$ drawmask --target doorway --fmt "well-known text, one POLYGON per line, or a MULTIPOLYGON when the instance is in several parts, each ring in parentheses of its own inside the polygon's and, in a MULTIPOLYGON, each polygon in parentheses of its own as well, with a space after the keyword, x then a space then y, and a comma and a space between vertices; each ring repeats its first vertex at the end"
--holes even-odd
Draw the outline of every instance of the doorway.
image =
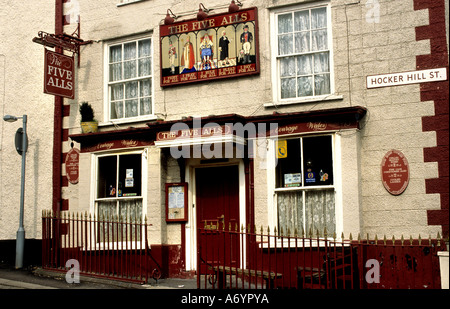
MULTIPOLYGON (((206 227, 213 230, 218 228, 228 230, 230 226, 233 229, 240 224, 240 198, 239 165, 224 166, 196 168, 195 172, 196 186, 196 216, 197 228, 201 228, 206 227)), ((238 266, 240 258, 240 249, 239 239, 233 239, 229 237, 225 237, 221 239, 210 238, 209 243, 203 243, 199 240, 196 246, 210 250, 216 250, 215 255, 217 261, 208 261, 212 263, 216 262, 225 263, 229 266, 238 266)), ((197 239, 203 239, 198 234, 197 239)))

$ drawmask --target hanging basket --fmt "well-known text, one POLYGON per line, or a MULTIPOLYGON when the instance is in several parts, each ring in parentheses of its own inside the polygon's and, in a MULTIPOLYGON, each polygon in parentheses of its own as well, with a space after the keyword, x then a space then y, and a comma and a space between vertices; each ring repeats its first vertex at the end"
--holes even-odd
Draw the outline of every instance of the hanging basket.
POLYGON ((98 131, 98 122, 96 121, 92 121, 88 122, 81 122, 81 127, 82 133, 94 133, 98 131))

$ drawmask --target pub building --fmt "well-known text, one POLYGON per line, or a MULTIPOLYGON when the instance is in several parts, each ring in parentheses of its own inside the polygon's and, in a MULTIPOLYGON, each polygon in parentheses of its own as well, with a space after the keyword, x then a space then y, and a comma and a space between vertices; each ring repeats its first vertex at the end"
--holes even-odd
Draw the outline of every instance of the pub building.
POLYGON ((448 134, 448 116, 442 107, 448 99, 448 36, 443 15, 431 25, 428 10, 445 10, 445 0, 434 1, 433 9, 427 6, 428 1, 414 0, 350 4, 343 0, 319 1, 232 1, 237 7, 231 8, 230 1, 215 0, 203 5, 193 1, 105 1, 71 0, 72 6, 63 0, 63 15, 79 13, 78 23, 66 22, 62 29, 67 34, 77 28, 84 43, 74 57, 73 99, 63 98, 62 137, 62 158, 73 150, 73 181, 63 163, 60 172, 63 179, 60 192, 54 193, 52 211, 88 213, 95 216, 114 214, 147 219, 148 245, 166 277, 192 277, 197 269, 198 227, 235 226, 294 230, 327 231, 328 235, 378 235, 414 237, 440 234, 448 238, 448 178, 448 143, 442 137, 448 134), (86 133, 81 131, 79 109, 80 102, 89 102, 94 109, 99 131, 86 133), (443 33, 439 40, 423 42, 435 32, 443 33), (428 76, 424 81, 408 77, 422 75, 428 76), (443 49, 447 57, 447 61, 439 60, 443 49), (445 129, 437 120, 447 121, 445 129))

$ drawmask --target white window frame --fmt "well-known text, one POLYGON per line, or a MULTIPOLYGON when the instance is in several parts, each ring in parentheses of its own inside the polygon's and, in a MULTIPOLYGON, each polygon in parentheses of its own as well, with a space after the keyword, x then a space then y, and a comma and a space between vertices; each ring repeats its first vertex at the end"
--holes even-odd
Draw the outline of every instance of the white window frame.
MULTIPOLYGON (((279 138, 269 140, 267 151, 268 164, 267 169, 268 199, 268 225, 275 227, 279 230, 278 217, 277 192, 296 191, 304 192, 310 190, 334 190, 335 198, 335 226, 337 239, 340 239, 343 228, 342 184, 341 175, 342 171, 340 161, 340 150, 341 144, 340 139, 340 135, 333 132, 325 132, 322 134, 304 134, 300 135, 277 137, 279 138), (276 142, 280 139, 296 139, 310 137, 319 137, 321 136, 331 136, 332 142, 333 185, 315 186, 304 186, 303 181, 301 187, 276 188, 276 142)), ((305 210, 305 199, 303 199, 303 213, 305 210)), ((316 231, 313 231, 313 237, 317 238, 316 231)), ((309 231, 304 230, 306 238, 308 235, 309 231)), ((330 239, 333 235, 329 232, 328 236, 330 239)), ((302 178, 304 174, 302 163, 302 178)), ((304 224, 303 228, 305 228, 306 220, 304 220, 304 224)), ((302 231, 298 231, 300 237, 302 231)))
POLYGON ((329 1, 321 1, 311 4, 303 4, 273 9, 270 14, 271 47, 272 61, 271 66, 272 74, 273 96, 273 103, 266 103, 265 106, 294 104, 342 99, 344 97, 335 94, 335 88, 333 46, 332 24, 331 13, 331 5, 329 1), (316 9, 323 7, 327 7, 327 31, 330 73, 330 94, 321 95, 290 98, 281 99, 280 58, 291 56, 302 55, 299 53, 295 53, 288 55, 278 56, 278 16, 283 14, 306 10, 316 9))
POLYGON ((155 100, 154 93, 155 95, 154 53, 154 45, 155 41, 151 34, 147 34, 132 38, 129 38, 125 40, 114 40, 104 44, 104 108, 103 123, 99 124, 99 126, 120 124, 125 123, 154 120, 156 119, 155 106, 155 100), (110 48, 119 45, 124 45, 128 43, 141 41, 142 40, 150 40, 151 44, 150 52, 151 64, 150 71, 151 75, 110 82, 110 48), (152 114, 134 117, 127 117, 115 119, 111 119, 110 115, 111 113, 111 102, 110 104, 111 91, 110 87, 111 85, 135 81, 139 81, 151 78, 151 109, 152 109, 151 113, 152 114))
POLYGON ((135 3, 140 2, 147 1, 145 0, 120 0, 120 3, 117 4, 118 7, 126 5, 135 3))
MULTIPOLYGON (((120 200, 142 198, 142 204, 141 223, 144 223, 147 212, 147 190, 148 168, 148 148, 143 149, 137 149, 128 151, 102 152, 93 154, 91 160, 92 160, 91 165, 93 167, 91 171, 91 190, 92 194, 90 212, 93 215, 98 219, 98 206, 97 202, 110 200, 111 201, 115 200, 117 202, 120 200), (98 198, 98 180, 99 175, 98 171, 99 165, 99 158, 111 156, 132 155, 135 154, 141 155, 141 196, 125 197, 103 198, 98 198)), ((144 248, 144 239, 142 238, 139 242, 132 240, 118 242, 118 246, 116 249, 126 248, 131 249, 135 249, 134 246, 138 245, 137 249, 144 248)), ((108 243, 104 241, 102 242, 95 240, 93 245, 97 248, 114 248, 114 244, 112 242, 108 243)), ((142 235, 144 235, 144 226, 142 226, 142 235)), ((118 186, 118 179, 116 179, 116 189, 118 186)), ((116 211, 119 210, 117 206, 116 211)))

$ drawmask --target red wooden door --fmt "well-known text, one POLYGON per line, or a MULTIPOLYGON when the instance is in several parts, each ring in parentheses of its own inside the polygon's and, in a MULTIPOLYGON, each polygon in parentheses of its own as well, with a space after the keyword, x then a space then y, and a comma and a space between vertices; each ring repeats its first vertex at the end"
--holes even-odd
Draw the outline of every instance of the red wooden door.
MULTIPOLYGON (((216 167, 200 168, 196 169, 196 195, 197 223, 199 228, 207 227, 212 230, 217 229, 223 230, 224 225, 227 232, 231 225, 233 232, 236 225, 239 226, 239 175, 238 166, 225 166, 223 167, 216 167)), ((198 235, 198 245, 201 246, 203 252, 208 258, 208 263, 219 263, 229 266, 237 266, 239 259, 239 238, 237 234, 223 233, 214 233, 208 232, 207 238, 205 235, 198 235)))

